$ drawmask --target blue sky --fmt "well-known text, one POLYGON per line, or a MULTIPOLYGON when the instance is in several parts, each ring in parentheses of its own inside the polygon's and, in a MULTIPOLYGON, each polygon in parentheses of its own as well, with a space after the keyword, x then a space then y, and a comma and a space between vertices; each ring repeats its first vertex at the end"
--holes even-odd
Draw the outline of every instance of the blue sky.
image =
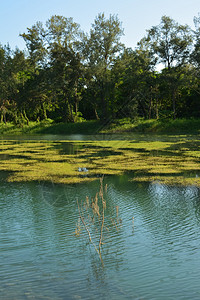
POLYGON ((80 24, 82 30, 89 32, 91 25, 98 13, 105 12, 106 16, 110 14, 117 14, 123 26, 125 35, 122 39, 126 46, 134 48, 139 40, 145 35, 147 29, 149 29, 154 25, 158 25, 162 16, 165 15, 169 16, 181 24, 187 24, 194 28, 193 25, 193 17, 198 15, 200 11, 200 0, 115 0, 75 0, 73 1, 65 0, 0 0, 0 43, 4 45, 8 42, 13 50, 17 46, 21 49, 25 49, 25 44, 19 34, 25 32, 27 27, 30 27, 38 21, 42 21, 44 23, 53 15, 61 15, 67 17, 73 17, 74 21, 80 24))

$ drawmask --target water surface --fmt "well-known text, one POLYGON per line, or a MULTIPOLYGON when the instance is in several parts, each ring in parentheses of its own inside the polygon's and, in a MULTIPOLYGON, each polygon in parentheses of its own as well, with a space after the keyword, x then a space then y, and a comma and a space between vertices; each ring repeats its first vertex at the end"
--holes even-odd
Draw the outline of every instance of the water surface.
POLYGON ((193 186, 183 187, 174 187, 158 184, 129 182, 129 176, 120 176, 104 177, 104 184, 108 185, 106 197, 107 203, 106 219, 111 219, 115 214, 115 206, 119 206, 119 216, 122 220, 122 225, 116 230, 106 231, 102 254, 104 267, 83 231, 78 238, 74 233, 78 218, 77 199, 84 200, 86 196, 94 197, 99 188, 99 181, 82 184, 68 185, 58 185, 51 183, 8 183, 0 181, 0 299, 200 299, 200 197, 199 189, 193 186), (134 216, 134 227, 132 222, 134 216))

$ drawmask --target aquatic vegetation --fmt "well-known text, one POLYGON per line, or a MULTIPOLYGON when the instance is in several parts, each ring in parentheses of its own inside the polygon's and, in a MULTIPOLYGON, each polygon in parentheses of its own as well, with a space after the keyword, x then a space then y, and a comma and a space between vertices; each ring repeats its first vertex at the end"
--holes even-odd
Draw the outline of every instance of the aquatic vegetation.
POLYGON ((104 243, 105 235, 105 231, 108 232, 113 228, 118 231, 121 225, 122 221, 119 217, 119 206, 116 206, 116 214, 113 218, 106 214, 106 207, 107 203, 104 194, 107 193, 107 185, 103 186, 103 176, 100 179, 100 187, 94 198, 90 199, 87 195, 85 201, 77 201, 78 210, 79 214, 79 218, 77 222, 75 232, 75 236, 80 236, 83 228, 91 244, 98 255, 103 265, 102 251, 102 247, 104 243))
POLYGON ((78 141, 28 141, 2 140, 0 143, 0 171, 8 171, 7 181, 51 181, 57 183, 72 184, 95 180, 103 175, 119 175, 129 172, 132 181, 157 181, 169 184, 192 184, 200 186, 200 180, 198 179, 200 175, 200 143, 198 139, 184 136, 173 136, 171 139, 158 141, 148 141, 144 139, 139 140, 128 140, 78 141), (86 168, 88 172, 79 172, 81 168, 86 168))

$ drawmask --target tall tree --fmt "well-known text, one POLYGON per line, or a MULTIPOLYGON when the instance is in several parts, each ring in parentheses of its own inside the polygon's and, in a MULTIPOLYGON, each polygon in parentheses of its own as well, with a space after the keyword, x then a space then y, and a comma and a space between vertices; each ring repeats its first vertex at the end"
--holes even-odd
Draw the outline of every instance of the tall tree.
POLYGON ((79 87, 81 88, 83 72, 82 59, 79 51, 82 34, 79 24, 75 23, 72 18, 67 18, 60 16, 52 16, 47 22, 47 35, 48 39, 50 64, 50 76, 52 85, 59 96, 60 107, 64 113, 63 118, 64 120, 68 120, 74 122, 76 121, 78 114, 78 106, 80 99, 79 87))
POLYGON ((180 25, 168 16, 163 16, 159 25, 158 26, 154 26, 149 30, 147 31, 148 33, 147 39, 149 40, 151 47, 156 55, 158 56, 158 62, 163 63, 169 69, 174 66, 181 65, 188 61, 189 57, 190 49, 191 44, 192 46, 192 39, 190 27, 186 25, 180 25))
POLYGON ((158 26, 154 26, 148 31, 147 40, 153 52, 157 58, 159 63, 163 63, 166 69, 162 74, 164 76, 167 83, 165 86, 167 90, 171 93, 169 97, 171 100, 171 105, 173 113, 173 117, 176 118, 176 111, 177 91, 179 88, 178 86, 181 81, 179 80, 181 72, 180 72, 189 60, 190 59, 190 55, 192 43, 192 37, 190 28, 186 25, 180 25, 169 17, 163 16, 159 25, 158 26))
POLYGON ((5 123, 8 115, 10 121, 15 120, 15 122, 17 118, 17 114, 16 105, 17 107, 16 98, 19 91, 18 88, 19 81, 18 74, 23 71, 26 67, 26 60, 23 52, 18 49, 14 51, 10 49, 9 45, 5 46, 0 48, 0 100, 1 122, 3 119, 5 123))
POLYGON ((141 48, 134 51, 128 48, 124 52, 121 56, 116 62, 112 71, 116 85, 116 90, 115 94, 117 107, 119 107, 119 113, 122 109, 124 116, 133 117, 137 115, 142 116, 146 118, 151 118, 152 114, 155 114, 153 102, 154 98, 153 96, 155 88, 155 82, 156 74, 153 70, 153 63, 151 55, 148 51, 141 48))
POLYGON ((192 58, 193 63, 194 61, 195 66, 199 68, 200 66, 200 12, 197 17, 194 17, 194 22, 195 26, 194 37, 195 42, 194 45, 194 49, 191 56, 192 58))
POLYGON ((35 73, 37 78, 36 83, 40 79, 44 82, 37 85, 41 87, 41 89, 37 89, 37 99, 42 103, 43 107, 46 106, 48 98, 53 100, 55 107, 59 107, 63 119, 66 120, 75 121, 75 118, 78 113, 78 103, 80 99, 78 88, 79 88, 79 80, 82 76, 81 59, 79 52, 79 46, 82 34, 79 25, 73 21, 73 19, 54 15, 46 23, 45 27, 39 22, 31 28, 28 28, 28 34, 22 34, 29 51, 31 61, 35 64, 35 73), (48 93, 48 97, 44 95, 44 91, 48 93), (42 77, 37 75, 42 72, 42 77))
MULTIPOLYGON (((108 19, 105 17, 104 13, 100 13, 95 19, 89 34, 86 39, 85 48, 85 57, 90 74, 91 82, 92 87, 94 87, 94 81, 98 90, 99 100, 100 98, 99 109, 101 106, 101 115, 104 119, 108 117, 109 101, 111 90, 110 72, 113 65, 114 61, 119 54, 123 47, 122 42, 121 44, 120 39, 123 33, 122 25, 117 16, 111 14, 108 19)), ((97 106, 95 102, 95 109, 97 106)))
MULTIPOLYGON (((200 12, 197 17, 196 15, 194 18, 194 20, 195 30, 193 31, 194 39, 194 47, 193 51, 191 55, 191 62, 193 66, 193 82, 195 78, 195 83, 192 87, 192 91, 190 91, 190 96, 186 98, 188 99, 190 103, 190 108, 192 105, 192 112, 195 116, 199 116, 200 111, 199 107, 200 87, 200 12)), ((190 112, 191 114, 191 109, 190 112)))
POLYGON ((24 33, 20 35, 24 40, 26 44, 26 46, 29 52, 29 58, 32 64, 35 68, 42 67, 44 67, 47 62, 48 52, 47 46, 48 47, 46 39, 46 34, 47 34, 45 29, 43 26, 42 22, 38 22, 30 28, 27 28, 27 33, 24 33))

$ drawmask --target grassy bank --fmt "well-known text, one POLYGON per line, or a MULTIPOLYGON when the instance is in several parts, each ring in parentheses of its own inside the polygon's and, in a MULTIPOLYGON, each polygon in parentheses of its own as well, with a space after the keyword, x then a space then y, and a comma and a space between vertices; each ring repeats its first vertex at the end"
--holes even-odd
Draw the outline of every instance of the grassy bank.
POLYGON ((147 120, 139 119, 135 120, 125 119, 121 119, 119 120, 111 120, 104 124, 99 121, 89 121, 78 123, 55 123, 51 120, 44 121, 40 122, 30 122, 29 125, 23 125, 17 126, 11 123, 4 124, 0 124, 0 134, 5 135, 38 134, 59 134, 63 135, 74 134, 86 134, 109 133, 123 133, 127 132, 138 133, 146 133, 169 134, 196 134, 200 133, 200 119, 179 119, 173 120, 169 119, 161 120, 147 120))
POLYGON ((196 134, 200 133, 200 119, 196 119, 192 118, 193 119, 179 119, 171 120, 173 119, 154 120, 156 119, 147 120, 139 119, 132 121, 128 119, 124 119, 113 121, 108 128, 105 128, 104 132, 111 133, 135 132, 142 133, 146 133, 169 134, 196 134))
POLYGON ((98 132, 100 127, 100 123, 97 121, 89 121, 77 123, 55 123, 51 120, 45 120, 47 121, 37 122, 29 122, 29 125, 16 125, 12 123, 3 124, 5 123, 0 124, 0 134, 5 135, 11 135, 32 134, 59 134, 63 135, 74 134, 93 134, 98 132))

